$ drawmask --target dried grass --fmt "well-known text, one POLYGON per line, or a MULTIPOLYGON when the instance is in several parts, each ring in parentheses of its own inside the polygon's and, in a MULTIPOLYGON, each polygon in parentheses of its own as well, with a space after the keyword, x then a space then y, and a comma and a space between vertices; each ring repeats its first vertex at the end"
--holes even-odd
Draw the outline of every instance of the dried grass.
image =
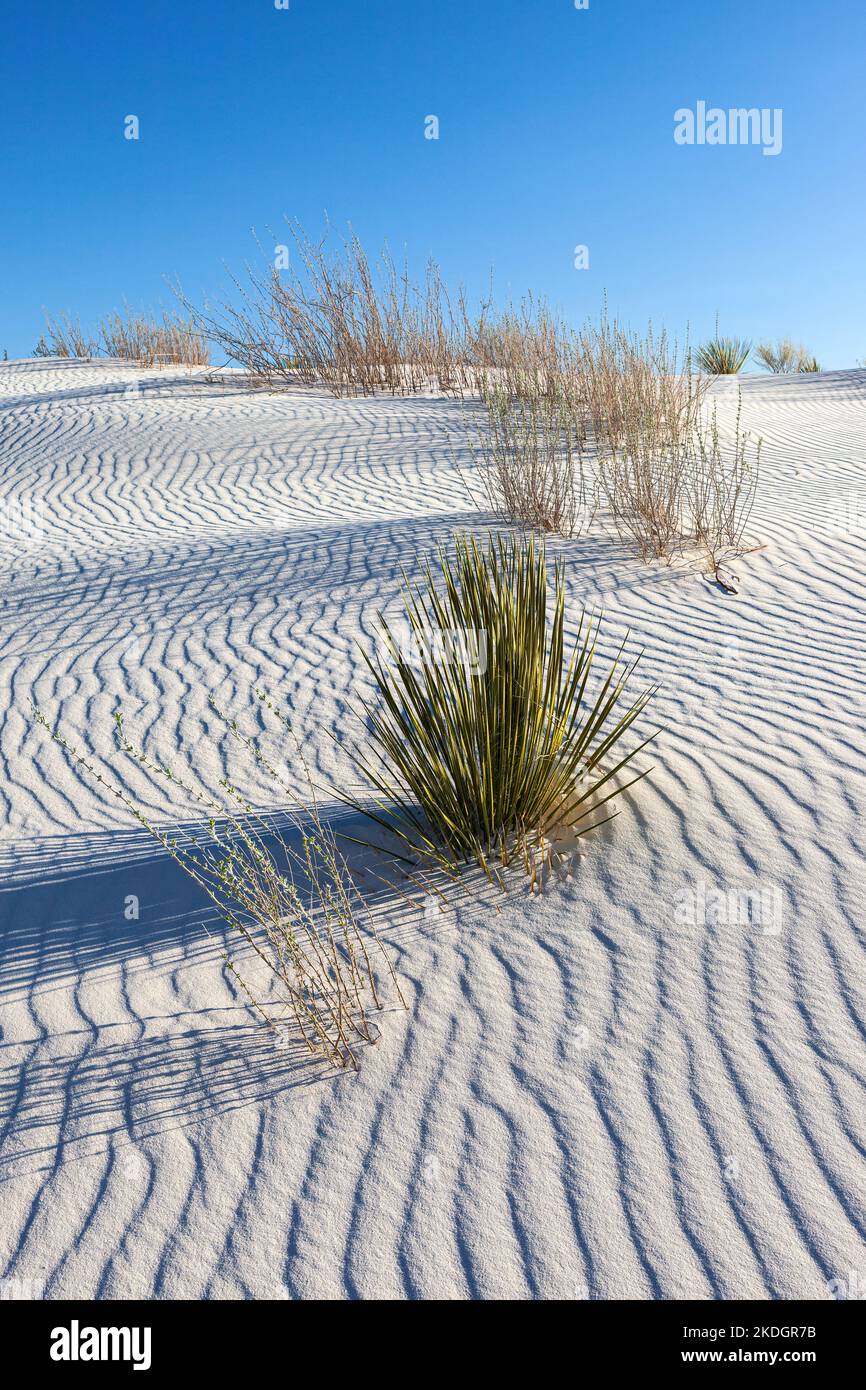
POLYGON ((237 301, 209 301, 199 309, 177 288, 178 297, 202 334, 218 345, 228 358, 245 367, 256 381, 270 385, 323 385, 336 396, 386 391, 404 395, 429 387, 444 390, 459 389, 470 365, 469 316, 462 296, 452 305, 436 261, 430 260, 422 282, 413 281, 406 261, 399 265, 386 246, 374 264, 355 233, 334 240, 329 228, 318 242, 311 239, 297 221, 287 221, 291 250, 288 267, 247 265, 244 279, 232 276, 237 301))
POLYGON ((97 353, 97 343, 92 339, 87 337, 78 319, 72 319, 68 313, 63 313, 54 318, 45 309, 46 330, 40 339, 38 355, 51 356, 67 359, 75 358, 84 359, 92 358, 97 353))
MULTIPOLYGON (((311 1053, 340 1068, 359 1067, 359 1046, 377 1042, 379 1033, 369 1014, 383 1007, 379 975, 388 980, 405 1008, 395 970, 330 828, 321 819, 312 789, 309 806, 300 802, 256 740, 241 733, 236 721, 223 718, 230 733, 275 781, 296 848, 266 813, 259 812, 226 777, 220 781, 220 795, 210 791, 190 772, 178 773, 166 765, 155 762, 126 736, 122 713, 115 714, 117 750, 157 780, 185 796, 198 818, 165 826, 155 823, 123 787, 117 785, 92 756, 81 754, 37 709, 35 719, 89 776, 122 804, 202 890, 254 956, 263 977, 263 985, 250 984, 232 949, 223 952, 224 964, 278 1044, 296 1038, 311 1053)), ((293 740, 292 730, 262 691, 256 694, 293 740)), ((294 744, 295 753, 303 766, 301 750, 294 744)))
POLYGON ((117 311, 100 322, 99 331, 102 348, 106 355, 123 359, 145 367, 179 364, 186 365, 209 365, 209 348, 205 337, 198 331, 192 318, 183 319, 163 311, 161 321, 147 313, 135 313, 126 304, 122 313, 117 311))

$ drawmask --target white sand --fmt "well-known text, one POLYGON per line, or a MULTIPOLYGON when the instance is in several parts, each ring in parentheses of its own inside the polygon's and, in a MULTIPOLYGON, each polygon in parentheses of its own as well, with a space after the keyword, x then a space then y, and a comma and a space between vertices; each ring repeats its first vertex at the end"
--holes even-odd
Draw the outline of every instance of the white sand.
MULTIPOLYGON (((605 600, 609 647, 627 626, 646 647, 646 676, 663 682, 654 774, 587 848, 576 877, 538 900, 516 892, 500 912, 392 913, 386 920, 412 1012, 389 1012, 358 1077, 325 1078, 301 1055, 274 1048, 228 983, 197 895, 121 810, 74 771, 27 714, 31 694, 74 742, 106 745, 117 700, 152 751, 220 775, 224 744, 207 753, 208 691, 241 710, 258 682, 289 702, 319 776, 333 784, 349 766, 324 731, 350 727, 347 702, 364 694, 356 640, 399 591, 399 571, 460 525, 484 529, 491 520, 468 505, 449 451, 462 448, 459 408, 437 399, 336 402, 314 393, 275 396, 108 365, 29 362, 0 366, 0 582, 0 816, 2 1045, 0 1274, 44 1285, 48 1297, 828 1297, 827 1281, 866 1277, 866 969, 864 923, 866 544, 866 373, 743 380, 745 423, 765 436, 763 482, 752 529, 768 548, 737 563, 742 592, 729 598, 695 572, 643 565, 603 536, 554 544, 567 559, 573 606, 605 600), (697 886, 779 894, 778 934, 743 925, 677 926, 677 895, 697 886), (42 509, 42 536, 19 535, 10 522, 36 498, 42 509), (140 920, 124 919, 127 896, 139 897, 140 920)), ((130 774, 127 786, 153 810, 165 802, 155 784, 130 774)))

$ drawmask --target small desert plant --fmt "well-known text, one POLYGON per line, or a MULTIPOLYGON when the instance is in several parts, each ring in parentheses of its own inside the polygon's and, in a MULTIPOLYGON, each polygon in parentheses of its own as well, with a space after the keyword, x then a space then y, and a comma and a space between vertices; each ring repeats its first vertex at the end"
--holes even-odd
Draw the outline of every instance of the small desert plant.
POLYGON ((45 311, 47 339, 44 334, 40 339, 40 346, 47 348, 43 355, 65 358, 92 358, 96 352, 96 343, 86 335, 80 324, 80 320, 74 320, 66 313, 54 318, 45 311))
MULTIPOLYGON (((117 749, 141 769, 187 797, 200 819, 162 829, 143 811, 130 794, 112 782, 90 756, 79 753, 38 709, 34 716, 81 768, 122 804, 202 890, 256 956, 267 984, 261 991, 249 985, 231 954, 223 952, 224 963, 278 1042, 286 1042, 285 1031, 295 1034, 310 1052, 339 1067, 358 1067, 358 1044, 377 1042, 378 1034, 368 1015, 368 1007, 382 1008, 372 956, 386 972, 405 1006, 395 973, 331 830, 322 822, 313 794, 312 807, 302 806, 255 740, 242 734, 236 721, 226 719, 211 702, 231 734, 275 781, 285 799, 289 824, 300 842, 296 849, 282 837, 272 818, 256 809, 227 778, 220 779, 221 800, 194 779, 153 760, 126 737, 122 712, 115 713, 117 749), (276 854, 268 842, 281 845, 276 854)), ((291 728, 262 691, 257 696, 293 738, 291 728)))
POLYGON ((681 487, 670 460, 687 452, 710 381, 693 373, 688 343, 682 353, 663 331, 654 333, 651 323, 644 334, 628 331, 604 314, 576 335, 543 309, 509 318, 510 332, 504 339, 501 320, 493 320, 488 337, 498 345, 494 363, 478 375, 487 426, 480 431, 482 447, 472 451, 490 505, 509 519, 530 527, 573 536, 579 519, 592 520, 600 496, 608 501, 617 528, 631 532, 645 554, 666 553, 668 543, 678 534, 681 487), (637 537, 628 522, 638 519, 648 534, 637 537))
POLYGON ((476 441, 471 441, 474 460, 490 506, 508 520, 539 530, 574 536, 585 516, 587 500, 582 453, 582 425, 565 381, 545 387, 521 382, 517 393, 501 382, 488 380, 480 390, 485 418, 476 441))
POLYGON ((493 307, 492 295, 482 304, 477 321, 472 321, 463 301, 459 340, 453 351, 465 356, 468 367, 462 380, 473 391, 485 392, 496 389, 511 398, 535 399, 553 394, 562 397, 576 381, 576 339, 572 330, 555 316, 546 302, 528 294, 517 308, 511 304, 501 311, 493 307))
POLYGON ((688 437, 671 428, 663 415, 648 414, 643 416, 627 413, 622 423, 616 442, 605 442, 598 452, 597 471, 601 494, 618 535, 634 543, 643 560, 668 558, 681 546, 684 528, 685 497, 689 463, 688 437))
POLYGON ((665 330, 655 331, 651 322, 644 333, 628 330, 608 317, 606 306, 598 323, 588 322, 581 332, 577 351, 573 355, 574 373, 579 382, 577 398, 582 401, 588 429, 599 449, 619 445, 628 431, 655 431, 662 427, 676 435, 688 432, 711 382, 695 374, 688 338, 682 350, 676 341, 670 340, 665 330))
POLYGON ((709 421, 701 420, 696 424, 686 477, 685 490, 688 506, 689 537, 706 550, 714 576, 724 589, 730 587, 720 574, 721 561, 742 553, 745 547, 745 534, 756 495, 760 467, 761 441, 757 441, 753 451, 749 434, 740 430, 742 401, 739 396, 732 442, 727 448, 721 445, 715 406, 709 421))
POLYGON ((192 319, 185 319, 163 312, 161 322, 151 313, 134 313, 126 304, 122 313, 116 312, 100 322, 99 329, 103 350, 108 356, 121 358, 148 367, 164 364, 207 365, 209 361, 209 351, 206 339, 197 329, 192 319))
POLYGON ((744 532, 750 515, 757 485, 761 446, 758 440, 752 459, 750 435, 740 430, 741 401, 739 397, 732 444, 722 446, 715 407, 709 417, 705 412, 626 414, 619 441, 604 443, 599 451, 597 471, 601 490, 618 533, 634 543, 643 559, 667 559, 695 545, 707 551, 717 578, 721 558, 742 552, 744 532))
POLYGON ((352 759, 378 797, 372 802, 352 796, 351 803, 396 834, 409 856, 430 860, 452 874, 465 862, 477 861, 491 878, 501 878, 497 867, 520 861, 534 879, 556 829, 578 836, 601 822, 597 815, 618 789, 610 785, 639 749, 618 756, 620 741, 644 709, 652 692, 645 691, 624 707, 623 694, 635 665, 622 664, 623 645, 592 698, 587 693, 596 650, 598 622, 583 614, 570 656, 566 654, 564 570, 557 562, 550 605, 545 552, 532 539, 490 536, 485 545, 457 536, 452 557, 440 551, 444 588, 438 589, 429 564, 420 588, 404 590, 408 642, 380 616, 385 655, 364 655, 382 702, 370 715, 370 732, 363 751, 354 750, 352 759))
POLYGON ((758 345, 755 352, 755 361, 774 374, 817 372, 821 370, 814 355, 810 355, 804 346, 795 344, 789 337, 784 337, 776 343, 765 342, 758 345))
POLYGON ((723 338, 717 335, 697 350, 697 362, 702 371, 712 375, 738 374, 748 358, 752 345, 750 341, 738 338, 723 338))
POLYGON ((291 256, 281 268, 263 258, 258 266, 247 266, 245 278, 232 277, 237 295, 236 302, 213 301, 197 309, 177 286, 177 297, 194 319, 198 333, 219 345, 229 358, 243 365, 255 379, 268 384, 322 384, 336 396, 385 390, 402 395, 437 381, 444 390, 459 385, 468 353, 461 334, 469 320, 463 303, 453 309, 435 261, 429 261, 422 283, 412 279, 407 263, 397 264, 386 246, 375 263, 353 231, 335 244, 329 241, 329 228, 318 242, 310 238, 297 221, 287 220, 291 256))
POLYGON ((755 351, 755 361, 774 374, 785 374, 795 371, 798 357, 798 349, 791 339, 786 337, 781 339, 777 343, 765 342, 758 344, 755 351))

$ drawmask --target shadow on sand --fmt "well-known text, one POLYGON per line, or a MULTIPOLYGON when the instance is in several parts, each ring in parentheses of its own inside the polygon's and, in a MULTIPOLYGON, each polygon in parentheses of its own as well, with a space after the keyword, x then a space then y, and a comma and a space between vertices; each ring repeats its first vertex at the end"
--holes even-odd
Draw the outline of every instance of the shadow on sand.
MULTIPOLYGON (((256 1016, 221 959, 228 945, 235 962, 254 961, 250 948, 226 925, 204 893, 143 829, 26 839, 4 853, 3 887, 0 891, 0 974, 5 1018, 16 1021, 0 1040, 0 1180, 182 1126, 341 1074, 308 1051, 299 1037, 272 1034, 256 1016)), ((363 834, 365 821, 328 807, 328 821, 336 831, 377 922, 387 915, 389 946, 412 931, 418 915, 411 887, 391 861, 342 837, 363 834)), ((284 817, 270 845, 278 861, 282 844, 299 850, 302 829, 284 817)), ((385 1014, 396 1003, 385 987, 385 1014)))

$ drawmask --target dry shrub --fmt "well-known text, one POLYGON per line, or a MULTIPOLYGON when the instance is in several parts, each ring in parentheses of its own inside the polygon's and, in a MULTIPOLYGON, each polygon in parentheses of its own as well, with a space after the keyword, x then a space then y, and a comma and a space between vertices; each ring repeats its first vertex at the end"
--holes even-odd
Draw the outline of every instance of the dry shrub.
POLYGON ((688 463, 685 443, 677 434, 668 430, 663 418, 630 416, 624 421, 616 442, 606 441, 597 454, 597 472, 602 498, 606 502, 617 534, 634 542, 643 559, 669 557, 677 547, 682 536, 688 463))
POLYGON ((598 325, 587 325, 582 334, 582 362, 586 408, 595 448, 596 479, 619 535, 633 540, 644 558, 670 556, 682 538, 690 453, 708 381, 693 374, 688 346, 682 355, 663 330, 657 335, 650 324, 644 336, 624 329, 604 313, 598 325))
MULTIPOLYGON (((224 719, 230 733, 274 779, 298 847, 282 837, 271 815, 258 811, 226 777, 220 780, 220 794, 211 793, 192 773, 179 774, 169 767, 155 762, 125 735, 122 713, 115 714, 118 753, 185 796, 198 818, 166 826, 156 824, 92 757, 80 754, 38 709, 35 718, 94 781, 118 800, 204 892, 255 957, 265 982, 261 989, 249 983, 233 954, 223 952, 223 961, 278 1044, 296 1037, 311 1053, 336 1066, 359 1068, 358 1046, 379 1040, 369 1011, 383 1008, 378 974, 387 978, 405 1007, 396 974, 330 828, 321 819, 311 785, 311 805, 302 805, 255 740, 242 734, 235 720, 224 719)), ((275 714, 292 739, 292 730, 262 691, 258 700, 275 714)), ((293 743, 295 756, 303 764, 301 750, 293 743)))
POLYGON ((198 330, 192 318, 185 320, 163 311, 161 320, 148 313, 135 314, 126 304, 122 313, 116 312, 101 321, 98 326, 98 339, 87 337, 79 322, 64 314, 55 319, 46 313, 47 328, 37 344, 35 355, 68 358, 93 358, 101 350, 107 355, 148 367, 167 364, 208 365, 209 351, 206 339, 198 330))
POLYGON ((73 320, 69 314, 64 313, 55 318, 44 310, 46 321, 46 332, 41 336, 39 346, 40 350, 39 355, 52 356, 68 359, 74 358, 89 359, 97 353, 97 344, 85 334, 78 319, 73 320))
POLYGON ((580 334, 579 349, 574 358, 581 380, 581 396, 591 434, 599 447, 616 445, 629 433, 645 429, 653 434, 663 427, 677 436, 687 433, 698 413, 710 382, 694 373, 688 342, 681 353, 677 342, 670 340, 664 328, 657 334, 650 323, 644 335, 634 332, 609 319, 605 309, 598 324, 587 323, 580 334))
POLYGON ((595 485, 620 536, 634 543, 642 557, 667 559, 696 547, 705 551, 717 578, 721 560, 741 551, 757 485, 761 449, 740 429, 741 405, 739 401, 732 440, 727 446, 721 440, 715 407, 709 412, 705 403, 711 378, 694 373, 688 340, 682 350, 663 330, 657 334, 650 323, 645 334, 628 331, 604 312, 598 324, 586 324, 580 335, 579 348, 571 357, 579 384, 571 389, 571 398, 584 415, 584 434, 592 441, 595 485))
POLYGON ((732 441, 727 447, 721 442, 715 406, 709 416, 704 412, 627 418, 620 441, 603 446, 598 455, 598 478, 618 533, 634 542, 643 559, 668 559, 697 545, 705 551, 717 578, 721 561, 743 550, 745 532, 756 492, 760 459, 760 440, 753 448, 750 436, 740 428, 741 406, 739 402, 732 441))
POLYGON ((468 387, 480 397, 481 411, 465 411, 467 390, 463 390, 465 415, 470 424, 470 445, 488 505, 514 523, 571 536, 582 527, 588 507, 583 464, 584 425, 579 398, 579 378, 574 357, 576 344, 573 334, 553 315, 545 303, 528 298, 519 306, 494 315, 488 305, 485 318, 472 334, 469 352, 468 387))
POLYGON ((572 536, 580 531, 587 518, 587 492, 584 471, 580 419, 564 383, 552 385, 549 391, 524 387, 517 394, 505 382, 491 381, 481 389, 485 420, 479 439, 471 441, 475 462, 490 507, 511 521, 534 529, 572 536))
POLYGON ((760 466, 761 440, 752 445, 750 434, 741 430, 741 397, 738 393, 738 405, 731 443, 726 447, 721 443, 715 405, 709 418, 698 419, 693 428, 691 457, 687 480, 688 520, 687 540, 693 535, 695 542, 706 550, 717 578, 721 560, 742 552, 745 545, 745 534, 756 494, 760 466))
POLYGON ((161 322, 151 314, 144 313, 136 314, 126 304, 122 313, 117 312, 101 321, 99 331, 103 350, 108 356, 120 358, 147 367, 169 364, 204 365, 209 364, 209 351, 206 339, 197 329, 192 318, 185 319, 163 312, 161 322))
POLYGON ((431 387, 481 399, 480 432, 470 442, 487 502, 512 522, 572 536, 584 516, 594 516, 596 499, 605 499, 618 532, 634 541, 643 556, 667 557, 696 540, 717 554, 719 535, 737 532, 737 526, 720 520, 732 498, 739 506, 750 492, 738 428, 732 460, 720 449, 715 421, 708 421, 701 410, 710 379, 693 373, 688 343, 683 354, 664 332, 632 333, 606 314, 577 333, 531 297, 500 312, 489 297, 471 314, 462 293, 453 303, 432 260, 421 285, 385 250, 374 266, 354 232, 335 245, 310 239, 297 222, 290 222, 291 253, 286 270, 247 268, 246 282, 235 280, 239 300, 198 311, 177 291, 201 334, 212 339, 260 380, 272 384, 323 384, 336 396, 385 390, 403 394, 431 387), (591 459, 593 505, 587 508, 585 457, 591 459))
POLYGON ((287 221, 291 247, 288 267, 281 270, 274 265, 247 266, 245 280, 233 277, 238 302, 214 301, 197 310, 177 287, 178 297, 195 321, 199 332, 219 345, 229 358, 243 365, 256 380, 269 384, 322 384, 336 396, 384 390, 403 395, 432 385, 449 390, 459 385, 468 364, 468 314, 462 297, 452 306, 436 262, 430 260, 421 284, 412 279, 406 262, 398 266, 387 247, 373 264, 355 232, 333 244, 328 233, 314 242, 297 222, 287 221))
POLYGON ((513 522, 570 536, 603 505, 619 535, 634 545, 644 559, 666 558, 698 546, 707 553, 716 576, 721 558, 740 550, 757 483, 759 448, 754 457, 738 413, 732 445, 723 447, 715 413, 704 408, 710 380, 693 372, 690 352, 649 326, 645 334, 630 332, 606 315, 575 334, 543 309, 493 319, 487 334, 489 361, 478 374, 483 413, 479 444, 473 443, 474 460, 490 506, 513 522))
POLYGON ((465 313, 462 349, 467 364, 466 383, 471 391, 480 393, 483 399, 490 390, 505 393, 509 398, 530 399, 552 395, 569 396, 569 382, 577 383, 575 355, 579 346, 572 331, 554 315, 544 300, 537 301, 530 294, 516 308, 510 304, 504 311, 497 311, 489 299, 485 304, 476 324, 470 324, 465 313))

